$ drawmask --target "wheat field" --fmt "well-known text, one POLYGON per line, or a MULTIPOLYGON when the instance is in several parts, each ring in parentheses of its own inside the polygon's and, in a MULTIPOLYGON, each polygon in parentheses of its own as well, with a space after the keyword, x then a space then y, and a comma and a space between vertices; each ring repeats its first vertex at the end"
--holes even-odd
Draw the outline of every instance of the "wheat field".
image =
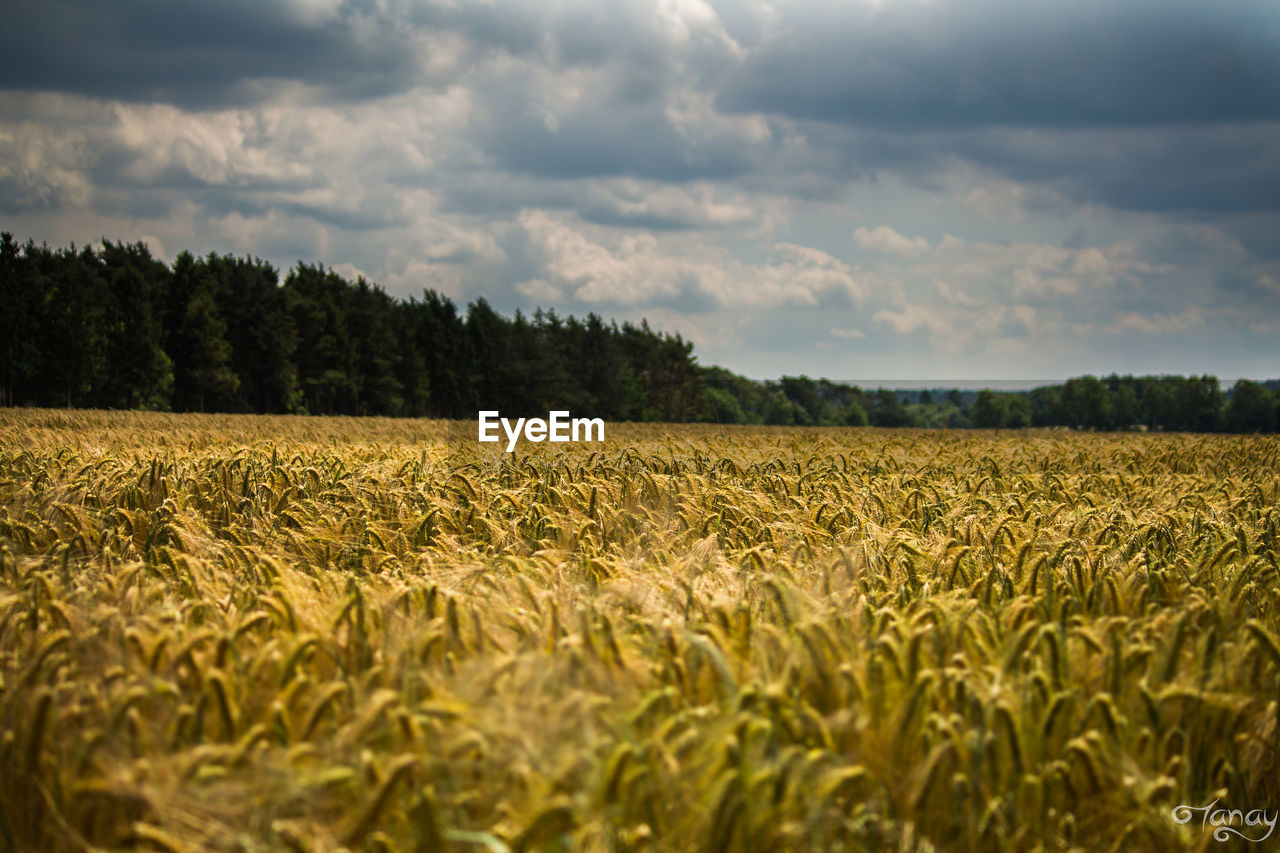
POLYGON ((605 444, 523 445, 511 455, 474 442, 474 427, 430 421, 5 410, 0 419, 0 849, 20 851, 845 850, 1224 850, 1199 824, 1172 821, 1173 806, 1280 807, 1280 576, 1280 439, 1252 437, 910 431, 611 424, 605 444))

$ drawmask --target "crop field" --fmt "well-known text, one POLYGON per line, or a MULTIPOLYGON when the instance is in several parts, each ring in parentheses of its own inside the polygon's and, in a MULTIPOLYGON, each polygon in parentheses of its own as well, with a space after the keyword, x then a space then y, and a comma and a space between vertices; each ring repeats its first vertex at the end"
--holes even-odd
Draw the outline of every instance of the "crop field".
POLYGON ((476 443, 474 428, 431 421, 11 410, 0 412, 0 849, 17 851, 150 850, 174 851, 1165 850, 1266 849, 1278 841, 1218 843, 1200 821, 1174 822, 1173 807, 1280 808, 1280 439, 1191 435, 910 431, 610 424, 606 443, 520 445, 514 454, 476 443))

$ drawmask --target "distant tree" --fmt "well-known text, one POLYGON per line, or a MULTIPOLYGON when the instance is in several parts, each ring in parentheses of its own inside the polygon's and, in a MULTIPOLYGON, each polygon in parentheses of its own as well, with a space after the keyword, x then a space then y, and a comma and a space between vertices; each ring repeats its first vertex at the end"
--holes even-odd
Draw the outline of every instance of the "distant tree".
POLYGON ((247 411, 270 412, 304 411, 306 404, 298 376, 298 336, 294 316, 311 297, 281 287, 276 269, 262 260, 210 254, 202 262, 215 281, 214 289, 219 310, 227 325, 226 338, 232 348, 231 368, 240 379, 236 408, 247 411))
POLYGON ((395 309, 395 303, 384 291, 361 276, 355 282, 340 289, 340 300, 353 350, 356 396, 354 408, 356 414, 378 414, 401 415, 405 410, 404 386, 399 379, 399 367, 404 355, 405 336, 401 333, 399 317, 395 309))
POLYGON ((1062 390, 1061 402, 1067 413, 1070 425, 1078 428, 1107 429, 1110 424, 1110 413, 1109 396, 1105 385, 1095 375, 1068 379, 1062 390))
POLYGON ((972 421, 968 415, 962 410, 949 403, 943 409, 941 413, 943 425, 949 429, 968 429, 974 426, 972 421))
POLYGON ((1277 396, 1262 385, 1248 380, 1239 380, 1232 389, 1225 416, 1225 426, 1227 430, 1238 433, 1271 432, 1277 430, 1277 396))
POLYGON ((913 425, 913 421, 898 395, 889 389, 879 388, 876 393, 874 406, 869 413, 871 425, 886 427, 903 427, 913 425))
POLYGON ((1114 428, 1121 429, 1129 429, 1136 423, 1139 417, 1139 405, 1137 395, 1132 382, 1127 382, 1119 385, 1112 393, 1111 402, 1111 421, 1114 428))
POLYGON ((1172 377, 1148 377, 1141 385, 1141 395, 1139 401, 1139 413, 1149 428, 1155 429, 1174 428, 1176 421, 1177 393, 1175 384, 1176 380, 1172 377))
POLYGON ((575 342, 573 359, 585 398, 583 410, 598 411, 604 417, 616 420, 631 419, 634 400, 627 397, 626 384, 629 380, 634 385, 633 367, 621 357, 616 340, 617 334, 596 313, 590 313, 582 324, 574 326, 575 342))
POLYGON ((425 375, 416 381, 425 387, 427 395, 426 413, 438 417, 461 417, 473 402, 474 394, 472 383, 472 350, 464 321, 453 302, 429 290, 424 292, 422 302, 412 301, 407 305, 409 345, 419 354, 425 375))
POLYGON ((190 392, 194 397, 195 407, 200 411, 205 411, 207 406, 219 411, 225 408, 239 387, 239 378, 230 367, 231 348, 225 339, 226 326, 209 291, 202 290, 197 292, 187 304, 181 333, 186 361, 183 367, 188 378, 190 392))
POLYGON ((864 407, 858 401, 851 401, 845 407, 840 410, 840 422, 842 425, 855 427, 864 427, 869 425, 870 421, 868 414, 864 407))
POLYGON ((296 334, 295 361, 298 380, 307 412, 338 414, 358 414, 362 390, 360 342, 352 336, 346 291, 351 286, 336 274, 321 267, 299 263, 288 275, 284 284, 288 307, 296 334))
POLYGON ((776 389, 770 391, 765 401, 764 414, 764 424, 771 425, 789 426, 796 424, 796 407, 781 390, 776 389))
MULTIPOLYGON (((743 423, 764 424, 766 398, 774 392, 768 383, 756 382, 719 367, 700 367, 700 382, 704 388, 715 389, 731 396, 741 410, 744 418, 743 423)), ((708 412, 703 418, 714 420, 708 412)))
POLYGON ((96 401, 101 405, 145 409, 168 409, 173 385, 172 363, 164 348, 165 337, 163 319, 170 273, 164 264, 152 258, 146 246, 140 243, 130 245, 104 243, 100 260, 103 276, 108 282, 109 301, 104 319, 106 324, 106 359, 110 369, 97 387, 96 401))
POLYGON ((781 390, 797 409, 796 422, 802 425, 820 424, 825 418, 826 406, 822 398, 820 384, 807 377, 783 376, 780 381, 781 390))
POLYGON ((30 393, 32 380, 39 374, 41 360, 37 337, 41 318, 40 289, 32 284, 35 279, 29 258, 25 256, 11 233, 3 232, 0 236, 0 309, 0 405, 14 405, 16 400, 25 398, 30 393))
POLYGON ((25 253, 33 286, 39 295, 37 310, 40 321, 35 333, 36 349, 40 356, 35 370, 38 378, 29 388, 25 402, 47 405, 83 406, 110 405, 99 401, 101 385, 108 370, 105 317, 110 296, 95 254, 87 247, 79 252, 72 248, 56 253, 28 242, 25 253))
POLYGON ((712 387, 705 387, 704 392, 703 404, 706 411, 706 419, 713 423, 728 424, 742 424, 747 423, 747 417, 739 401, 728 391, 720 388, 712 387))
POLYGON ((1025 428, 1031 425, 1031 406, 1027 394, 1006 394, 1006 400, 1005 427, 1018 429, 1025 428))
POLYGON ((1003 397, 990 389, 982 389, 978 394, 972 409, 972 418, 975 426, 979 428, 998 428, 1005 425, 1006 415, 1006 407, 1003 397))
POLYGON ((1039 427, 1064 425, 1061 409, 1061 386, 1042 386, 1032 389, 1026 396, 1030 412, 1031 425, 1039 427))
POLYGON ((474 396, 469 406, 474 410, 499 408, 502 387, 501 366, 510 357, 505 322, 482 296, 468 307, 466 322, 467 341, 473 354, 469 384, 474 396))
POLYGON ((467 417, 486 407, 525 417, 561 407, 613 420, 711 421, 803 425, 858 425, 946 427, 1052 425, 1122 429, 1140 421, 1159 429, 1254 431, 1277 429, 1279 388, 1242 382, 1227 399, 1213 376, 1083 377, 1017 394, 865 391, 847 383, 797 376, 758 382, 720 368, 699 366, 690 342, 648 326, 559 316, 552 310, 502 317, 482 298, 461 313, 452 301, 427 289, 420 300, 395 298, 362 277, 353 282, 319 265, 298 264, 281 283, 275 268, 257 258, 179 253, 171 267, 153 257, 143 243, 53 250, 3 233, 0 244, 0 405, 53 405, 467 417))
POLYGON ((173 366, 174 381, 172 403, 175 410, 222 411, 240 409, 236 396, 240 383, 239 378, 230 366, 233 350, 226 338, 227 328, 216 300, 217 283, 207 266, 184 251, 174 261, 164 316, 164 348, 173 366))
POLYGON ((1217 378, 1209 375, 1204 375, 1199 377, 1188 377, 1179 381, 1177 399, 1177 424, 1179 428, 1203 432, 1215 431, 1220 426, 1224 405, 1224 398, 1217 378))
MULTIPOLYGON (((651 370, 651 376, 656 385, 650 385, 649 399, 658 403, 662 419, 670 421, 684 421, 690 419, 695 411, 699 395, 697 364, 692 352, 693 345, 678 335, 672 336, 662 335, 655 348, 656 359, 651 370)), ((642 323, 647 330, 648 324, 642 323)))

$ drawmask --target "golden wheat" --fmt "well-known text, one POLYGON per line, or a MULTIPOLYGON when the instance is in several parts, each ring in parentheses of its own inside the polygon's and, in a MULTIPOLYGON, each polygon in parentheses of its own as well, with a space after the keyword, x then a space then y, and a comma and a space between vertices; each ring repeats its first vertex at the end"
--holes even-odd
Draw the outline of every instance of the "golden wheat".
POLYGON ((13 850, 938 850, 1207 849, 1211 837, 1169 820, 1172 804, 1274 807, 1280 800, 1280 442, 1273 438, 640 426, 611 426, 609 444, 489 452, 445 422, 8 410, 0 415, 0 845, 13 850))

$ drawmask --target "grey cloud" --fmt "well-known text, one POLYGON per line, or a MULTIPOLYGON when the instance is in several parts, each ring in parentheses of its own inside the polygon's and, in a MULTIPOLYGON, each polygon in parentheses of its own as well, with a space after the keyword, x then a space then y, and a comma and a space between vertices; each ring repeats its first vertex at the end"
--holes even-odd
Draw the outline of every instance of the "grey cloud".
POLYGON ((1219 215, 1280 210, 1280 121, 1231 124, 1193 124, 1178 127, 1056 128, 971 127, 909 130, 816 123, 802 126, 813 154, 809 165, 822 164, 818 173, 840 183, 871 178, 880 170, 896 172, 911 184, 934 192, 944 189, 946 173, 958 164, 970 164, 997 176, 1045 191, 1026 194, 1021 203, 1028 208, 1050 210, 1066 205, 1095 204, 1122 210, 1186 214, 1219 215))
POLYGON ((1227 125, 1194 125, 1173 130, 1138 128, 1055 131, 990 131, 951 137, 952 150, 971 161, 988 167, 1012 179, 1048 183, 1073 200, 1098 203, 1122 209, 1153 211, 1196 211, 1206 213, 1277 209, 1280 205, 1280 121, 1227 125))
POLYGON ((663 37, 643 4, 575 2, 554 5, 534 2, 471 3, 338 0, 307 12, 307 2, 245 0, 193 3, 135 0, 101 3, 90 0, 16 0, 5 8, 5 27, 0 32, 0 89, 61 92, 136 102, 162 102, 199 109, 260 102, 273 96, 272 82, 306 83, 327 100, 359 101, 385 96, 425 85, 445 85, 503 55, 553 69, 625 63, 629 85, 618 91, 633 98, 650 97, 661 88, 657 78, 675 74, 688 81, 722 66, 715 51, 690 51, 678 68, 673 65, 663 37), (452 52, 455 67, 433 68, 435 54, 452 52), (431 39, 451 36, 455 41, 445 46, 431 39))
POLYGON ((406 18, 415 26, 431 30, 446 30, 460 32, 473 41, 516 55, 528 55, 536 53, 543 44, 546 13, 533 3, 468 3, 424 2, 410 7, 406 18))
POLYGON ((167 190, 196 193, 203 197, 221 194, 228 205, 234 206, 236 199, 255 198, 267 193, 296 193, 323 187, 327 184, 321 176, 315 174, 295 178, 255 175, 250 176, 238 175, 227 181, 217 181, 201 176, 184 164, 170 163, 159 170, 142 177, 131 173, 130 168, 147 157, 145 152, 120 147, 107 150, 88 168, 96 187, 149 191, 167 190))
POLYGON ((754 164, 750 155, 736 140, 724 138, 695 142, 681 136, 666 117, 661 104, 630 108, 601 104, 573 107, 566 115, 557 117, 554 129, 547 126, 547 121, 528 110, 528 100, 515 99, 493 106, 489 126, 481 130, 481 143, 501 168, 512 172, 552 178, 606 177, 622 175, 666 181, 711 180, 728 181, 748 173, 754 164))
POLYGON ((496 50, 509 56, 531 60, 548 67, 599 66, 625 53, 633 66, 644 55, 654 64, 659 57, 652 47, 640 49, 649 34, 636 26, 634 4, 619 2, 606 4, 587 2, 552 3, 515 1, 499 3, 472 3, 428 2, 416 4, 409 9, 406 19, 425 30, 456 32, 490 53, 496 50))
MULTIPOLYGON (((768 14, 737 0, 716 0, 717 20, 699 19, 674 36, 655 9, 636 3, 340 4, 334 13, 309 19, 289 5, 232 0, 216 5, 127 0, 109 5, 73 0, 21 1, 12 6, 0 43, 0 89, 61 89, 96 96, 198 107, 251 103, 272 95, 263 81, 302 81, 328 98, 367 100, 431 83, 422 72, 431 35, 457 34, 458 66, 476 108, 464 142, 487 155, 491 171, 556 180, 627 176, 670 182, 717 181, 796 198, 836 197, 847 183, 892 169, 923 185, 957 161, 973 163, 1014 180, 1047 186, 1070 200, 1133 210, 1225 212, 1276 209, 1280 186, 1280 15, 1269 4, 1162 2, 1021 4, 1012 2, 847 4, 835 10, 797 3, 768 14), (682 91, 706 98, 690 129, 674 127, 668 111, 682 91), (722 119, 758 114, 768 118, 768 138, 751 140, 722 128, 722 119)), ((679 229, 691 223, 649 214, 626 215, 590 204, 581 213, 594 222, 679 229)), ((461 206, 485 203, 485 193, 438 174, 428 176, 461 206)))
POLYGON ((204 188, 196 195, 180 189, 153 189, 143 193, 114 189, 99 189, 95 207, 101 212, 121 214, 139 220, 162 218, 185 206, 193 205, 206 216, 218 218, 236 215, 250 219, 276 214, 301 222, 311 221, 354 234, 407 226, 410 220, 405 216, 369 205, 336 204, 311 204, 265 194, 252 195, 240 190, 212 186, 204 188))
POLYGON ((971 163, 1003 177, 1052 190, 1050 196, 1029 196, 1025 203, 1051 202, 1052 193, 1073 204, 1090 203, 1126 210, 1213 215, 1280 209, 1280 8, 1273 4, 1161 2, 1029 4, 988 0, 977 3, 890 3, 877 10, 857 3, 818 13, 809 5, 785 7, 780 23, 716 93, 721 110, 786 117, 796 122, 806 141, 809 167, 836 182, 856 180, 883 170, 897 171, 916 185, 936 188, 940 176, 954 163, 971 163))
POLYGON ((588 117, 562 124, 562 130, 553 132, 528 121, 505 127, 488 140, 488 149, 503 167, 515 172, 555 178, 599 177, 624 175, 671 181, 706 179, 728 181, 749 171, 750 163, 740 152, 699 150, 687 145, 669 128, 639 115, 610 124, 602 124, 588 117))
POLYGON ((308 21, 283 4, 236 0, 214 3, 177 3, 160 0, 122 0, 105 4, 88 0, 19 0, 6 6, 4 28, 0 32, 0 88, 31 91, 58 91, 130 101, 168 102, 193 109, 254 102, 268 94, 255 84, 262 80, 297 81, 321 87, 335 97, 354 100, 402 91, 417 81, 417 63, 411 38, 369 3, 345 2, 331 18, 308 21))
POLYGON ((708 192, 698 193, 686 192, 682 184, 622 179, 627 185, 642 184, 618 189, 616 179, 549 179, 535 176, 477 172, 451 178, 442 187, 444 212, 467 216, 510 217, 527 208, 573 212, 585 223, 628 229, 640 229, 662 232, 744 227, 759 222, 759 213, 752 205, 721 193, 708 192))
POLYGON ((1060 245, 1066 249, 1077 250, 1085 248, 1088 244, 1088 235, 1086 229, 1078 225, 1063 241, 1060 245))
POLYGON ((1261 329, 1280 329, 1280 11, 1258 2, 916 2, 767 5, 754 0, 451 2, 285 0, 271 5, 235 0, 213 5, 19 0, 9 4, 0 48, 0 225, 47 240, 156 237, 168 247, 261 253, 286 266, 298 258, 355 266, 406 295, 431 285, 466 301, 483 294, 503 310, 553 304, 557 309, 649 318, 664 328, 698 328, 716 348, 699 354, 763 376, 786 372, 869 375, 832 352, 928 376, 930 363, 1000 366, 984 348, 997 341, 1038 375, 1060 375, 1071 353, 1101 360, 1078 369, 1207 369, 1235 330, 1249 352, 1275 353, 1261 329), (855 229, 922 239, 900 254, 858 250, 855 229), (862 339, 833 338, 830 328, 859 329, 862 339))
POLYGON ((1112 3, 1095 2, 1034 4, 987 0, 983 2, 891 3, 878 10, 862 4, 844 4, 837 14, 805 4, 786 8, 781 25, 720 92, 718 103, 727 110, 768 112, 803 119, 906 128, 985 126, 1091 127, 1280 119, 1280 53, 1276 48, 1280 15, 1274 5, 1256 2, 1193 3, 1188 1, 1112 3))
POLYGON ((1272 211, 1261 211, 1223 217, 1222 227, 1232 233, 1252 255, 1264 260, 1280 261, 1280 228, 1277 224, 1276 214, 1272 211))
POLYGON ((371 231, 406 226, 411 222, 407 217, 381 209, 355 209, 351 206, 339 203, 327 205, 307 204, 293 201, 269 206, 263 205, 264 212, 271 209, 276 209, 289 216, 311 219, 322 224, 331 225, 349 232, 371 231))
MULTIPOLYGON (((493 81, 476 137, 502 170, 552 179, 629 175, 667 181, 714 180, 797 198, 836 198, 846 184, 890 169, 916 185, 933 186, 958 161, 1049 192, 1027 194, 1026 205, 1091 203, 1127 210, 1215 215, 1280 208, 1280 11, 1261 3, 1024 4, 989 2, 891 3, 876 11, 857 3, 818 13, 809 3, 784 7, 767 30, 757 17, 739 12, 737 18, 760 30, 744 60, 711 50, 698 79, 720 109, 732 114, 759 114, 771 118, 767 142, 714 133, 692 139, 673 128, 665 111, 678 81, 660 68, 629 55, 599 70, 591 89, 551 126, 533 106, 553 82, 493 81)), ((610 222, 609 213, 588 209, 594 221, 610 222)))
POLYGON ((761 11, 758 4, 754 4, 746 0, 710 0, 709 5, 714 8, 726 32, 737 44, 748 49, 756 47, 767 35, 766 21, 762 19, 761 11))
POLYGON ((614 227, 660 231, 688 230, 706 227, 708 223, 692 217, 684 215, 642 211, 632 212, 620 210, 615 207, 603 205, 583 208, 578 213, 584 221, 594 224, 614 227))

